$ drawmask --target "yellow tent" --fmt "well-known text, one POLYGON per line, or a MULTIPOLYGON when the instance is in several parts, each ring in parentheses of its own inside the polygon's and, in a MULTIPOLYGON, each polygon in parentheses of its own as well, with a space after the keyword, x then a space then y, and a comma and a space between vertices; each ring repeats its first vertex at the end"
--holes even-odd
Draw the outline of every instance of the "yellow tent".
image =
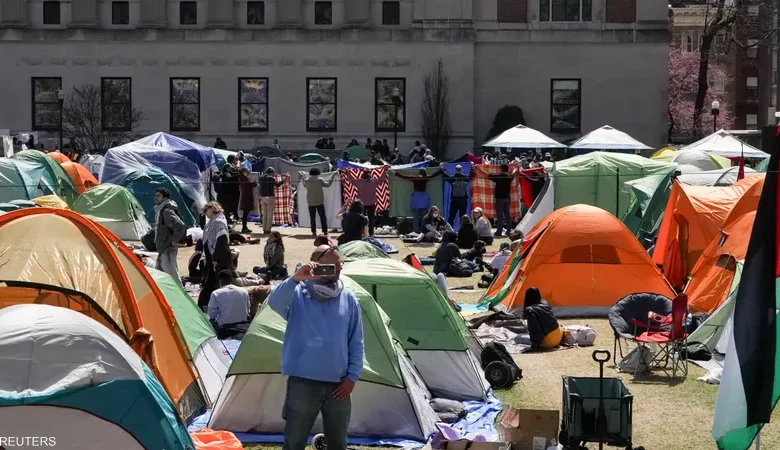
POLYGON ((31 200, 34 203, 40 206, 58 209, 70 209, 66 202, 56 195, 46 195, 44 196, 38 197, 31 200))

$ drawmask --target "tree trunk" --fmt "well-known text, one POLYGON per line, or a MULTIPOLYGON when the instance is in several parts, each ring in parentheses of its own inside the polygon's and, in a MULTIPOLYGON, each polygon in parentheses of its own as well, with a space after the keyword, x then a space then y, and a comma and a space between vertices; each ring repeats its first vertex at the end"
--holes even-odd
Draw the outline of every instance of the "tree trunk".
POLYGON ((709 87, 708 76, 710 57, 712 44, 717 33, 718 27, 710 26, 704 29, 701 37, 700 58, 697 82, 698 87, 695 100, 693 118, 693 134, 696 141, 705 135, 702 125, 702 116, 705 112, 705 105, 704 104, 709 87))

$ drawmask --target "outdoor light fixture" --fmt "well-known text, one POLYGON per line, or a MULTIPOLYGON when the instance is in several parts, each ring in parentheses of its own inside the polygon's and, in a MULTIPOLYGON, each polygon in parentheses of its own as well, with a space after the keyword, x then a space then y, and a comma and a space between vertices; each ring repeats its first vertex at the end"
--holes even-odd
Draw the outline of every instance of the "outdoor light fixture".
POLYGON ((713 117, 713 132, 717 132, 717 120, 719 115, 720 109, 720 104, 718 100, 712 102, 711 109, 711 113, 713 117))

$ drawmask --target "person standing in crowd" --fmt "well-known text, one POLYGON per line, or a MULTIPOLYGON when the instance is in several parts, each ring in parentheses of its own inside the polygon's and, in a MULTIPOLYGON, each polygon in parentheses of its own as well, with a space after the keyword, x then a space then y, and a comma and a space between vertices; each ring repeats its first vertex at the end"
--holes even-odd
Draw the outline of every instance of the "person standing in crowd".
POLYGON ((470 176, 464 175, 462 165, 456 165, 455 172, 452 176, 444 175, 444 180, 451 184, 451 198, 449 210, 448 221, 450 224, 454 224, 455 218, 459 215, 467 214, 468 192, 468 185, 470 181, 470 176))
POLYGON ((387 172, 381 177, 371 179, 371 169, 364 169, 361 178, 355 179, 353 182, 357 190, 357 199, 361 201, 364 211, 368 218, 368 230, 369 236, 373 236, 374 232, 376 205, 376 201, 377 189, 380 184, 386 180, 387 172))
POLYGON ((270 233, 273 225, 273 218, 275 207, 275 197, 274 188, 284 185, 284 180, 276 181, 275 174, 275 169, 269 166, 259 180, 259 186, 261 201, 261 208, 263 233, 266 234, 270 233))
POLYGON ((241 233, 251 233, 252 231, 248 227, 248 218, 250 213, 255 209, 254 204, 254 199, 253 190, 257 183, 251 180, 249 170, 244 167, 240 167, 238 182, 240 193, 240 208, 242 211, 242 226, 241 233))
POLYGON ((341 259, 336 248, 322 245, 311 254, 311 262, 301 265, 294 275, 277 286, 265 300, 269 307, 287 321, 281 357, 282 374, 288 377, 286 395, 282 415, 285 422, 283 450, 304 450, 317 417, 321 413, 326 445, 329 450, 347 450, 347 434, 351 413, 351 395, 363 368, 364 340, 361 308, 354 294, 345 288, 339 277, 341 270, 341 259), (334 266, 335 274, 324 276, 315 276, 313 270, 320 264, 334 266))
POLYGON ((238 212, 240 193, 239 176, 239 168, 237 164, 237 159, 235 155, 229 155, 227 158, 227 163, 222 169, 219 179, 218 201, 222 204, 225 209, 228 224, 232 224, 234 217, 237 222, 239 218, 238 212))
POLYGON ((347 205, 345 204, 337 214, 337 218, 342 221, 342 233, 337 240, 338 246, 348 242, 361 240, 369 235, 370 220, 364 214, 364 204, 359 200, 355 200, 349 205, 349 209, 345 212, 347 205))
POLYGON ((156 263, 156 268, 171 275, 181 285, 181 279, 178 272, 177 258, 179 243, 186 235, 187 228, 182 220, 178 211, 178 206, 175 201, 171 200, 171 195, 169 190, 165 188, 159 188, 155 190, 154 200, 155 206, 155 245, 158 256, 156 263))
POLYGON ((477 239, 481 240, 488 245, 492 244, 494 240, 493 232, 489 221, 484 215, 483 209, 480 207, 476 207, 472 213, 472 220, 477 239))
POLYGON ((283 279, 288 276, 287 267, 284 260, 284 245, 282 235, 277 231, 272 231, 267 239, 263 254, 265 267, 261 267, 257 266, 252 269, 254 273, 260 275, 265 275, 268 281, 279 279, 283 279))
POLYGON ((323 234, 327 234, 327 228, 328 228, 325 208, 324 203, 324 188, 329 187, 333 181, 326 181, 320 178, 321 172, 319 168, 314 167, 309 170, 309 177, 304 179, 304 185, 306 188, 306 194, 308 206, 310 221, 312 235, 316 237, 316 218, 315 213, 319 214, 323 234))
POLYGON ((216 202, 208 202, 202 210, 208 221, 205 226, 203 234, 203 250, 206 263, 202 286, 198 301, 199 306, 205 310, 208 305, 212 292, 218 288, 217 274, 225 270, 233 270, 231 250, 229 246, 229 229, 221 205, 216 202))
MULTIPOLYGON (((425 169, 419 169, 417 176, 406 176, 398 172, 397 177, 408 180, 413 183, 413 192, 411 196, 410 204, 413 216, 413 231, 416 233, 426 233, 424 226, 424 217, 430 206, 430 199, 427 190, 427 186, 428 182, 442 172, 440 168, 429 176, 425 169)), ((436 210, 438 214, 438 208, 436 210)))
POLYGON ((232 284, 233 278, 233 274, 231 270, 223 270, 218 273, 218 280, 220 288, 215 290, 211 293, 208 305, 208 313, 209 320, 216 331, 223 327, 238 323, 245 322, 248 320, 250 309, 250 301, 248 293, 246 289, 232 284))
POLYGON ((504 226, 508 234, 511 227, 510 205, 511 203, 511 186, 516 174, 516 170, 509 172, 509 166, 506 164, 501 164, 500 169, 502 173, 489 175, 488 177, 494 184, 494 192, 496 212, 496 232, 495 236, 499 237, 503 236, 504 226))

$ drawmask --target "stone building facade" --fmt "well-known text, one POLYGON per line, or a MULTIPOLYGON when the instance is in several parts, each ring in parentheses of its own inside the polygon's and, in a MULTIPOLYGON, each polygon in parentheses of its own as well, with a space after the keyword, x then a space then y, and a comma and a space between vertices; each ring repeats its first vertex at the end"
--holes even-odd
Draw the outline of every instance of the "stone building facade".
POLYGON ((311 149, 319 138, 331 135, 340 149, 352 139, 385 138, 391 142, 397 127, 400 150, 405 151, 422 138, 421 117, 425 77, 441 59, 449 80, 452 137, 448 152, 458 154, 482 144, 497 110, 508 103, 523 108, 528 125, 560 139, 571 139, 608 123, 655 147, 665 144, 667 76, 668 12, 666 3, 634 0, 265 0, 140 0, 118 1, 94 0, 0 0, 0 50, 4 63, 0 71, 0 128, 20 132, 33 130, 50 139, 58 127, 57 89, 63 88, 66 102, 73 86, 96 84, 111 101, 103 103, 105 127, 125 127, 128 105, 142 110, 146 118, 134 132, 141 135, 163 130, 209 145, 220 135, 231 148, 247 149, 278 140, 285 149, 311 149), (392 101, 394 87, 399 98, 392 101))

